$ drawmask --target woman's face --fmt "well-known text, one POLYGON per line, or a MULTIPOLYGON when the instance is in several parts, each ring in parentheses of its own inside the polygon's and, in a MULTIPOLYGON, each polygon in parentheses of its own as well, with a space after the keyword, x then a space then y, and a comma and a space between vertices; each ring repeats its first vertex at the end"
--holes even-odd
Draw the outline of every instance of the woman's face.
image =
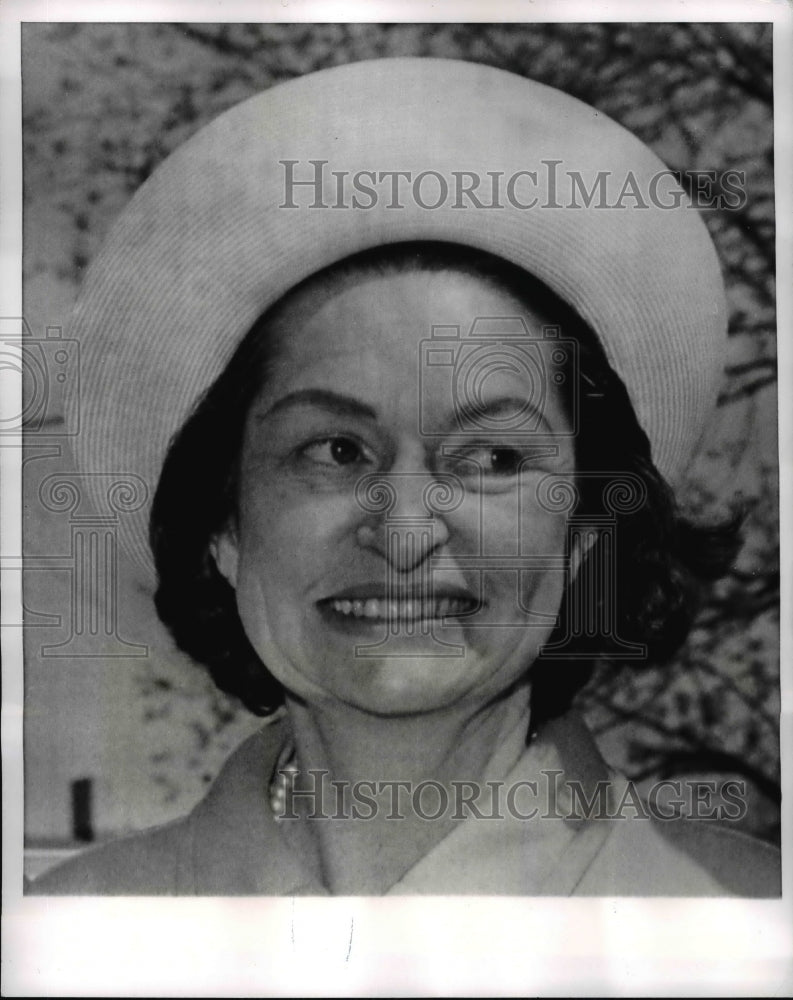
POLYGON ((236 590, 240 619, 257 654, 286 689, 309 703, 331 700, 378 714, 430 713, 464 702, 483 705, 523 675, 552 631, 566 580, 566 515, 546 509, 537 497, 539 483, 549 473, 572 477, 574 466, 572 430, 556 385, 550 377, 539 387, 537 357, 548 363, 549 352, 537 344, 543 326, 554 319, 532 313, 519 300, 488 282, 460 271, 414 271, 339 278, 293 295, 271 328, 275 348, 266 380, 248 413, 242 449, 237 521, 214 544, 219 568, 236 590), (488 340, 468 334, 476 317, 500 318, 507 335, 488 340), (436 326, 460 327, 460 337, 434 356, 425 343, 436 326), (425 490, 435 482, 451 489, 455 496, 442 512, 425 490), (389 510, 377 509, 377 482, 392 495, 389 510), (523 317, 531 333, 514 340, 517 316, 523 317), (465 396, 476 385, 479 396, 465 396))

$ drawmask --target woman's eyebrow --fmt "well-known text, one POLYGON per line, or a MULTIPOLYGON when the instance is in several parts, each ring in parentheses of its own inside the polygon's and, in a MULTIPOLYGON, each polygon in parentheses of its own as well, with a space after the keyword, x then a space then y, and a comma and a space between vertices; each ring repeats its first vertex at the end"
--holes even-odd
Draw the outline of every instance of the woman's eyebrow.
POLYGON ((352 397, 329 390, 313 388, 294 391, 279 399, 265 411, 255 415, 256 421, 262 421, 288 408, 300 405, 313 405, 342 416, 354 417, 377 420, 377 411, 370 406, 352 397))
MULTIPOLYGON (((552 428, 544 413, 543 405, 535 406, 525 397, 508 396, 481 403, 470 401, 457 404, 447 418, 449 425, 456 425, 465 429, 468 434, 477 426, 483 417, 492 419, 505 415, 515 415, 516 421, 514 425, 505 424, 503 429, 515 434, 524 429, 528 433, 538 433, 540 425, 544 425, 550 433, 552 428), (527 423, 531 429, 524 428, 527 423)), ((494 427, 487 427, 481 429, 492 431, 494 427)))

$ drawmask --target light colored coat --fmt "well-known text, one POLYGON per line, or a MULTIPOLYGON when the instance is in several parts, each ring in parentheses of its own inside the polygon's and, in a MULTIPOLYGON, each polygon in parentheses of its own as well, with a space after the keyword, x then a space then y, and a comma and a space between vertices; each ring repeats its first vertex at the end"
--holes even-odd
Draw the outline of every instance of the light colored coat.
MULTIPOLYGON (((388 894, 568 896, 731 896, 778 897, 781 889, 778 851, 714 821, 639 819, 630 808, 622 818, 524 819, 507 811, 502 819, 465 818, 390 889, 388 894)), ((35 881, 27 890, 34 894, 101 895, 328 895, 328 891, 291 842, 269 808, 266 790, 286 735, 284 722, 267 725, 233 753, 205 798, 184 818, 88 851, 35 881)), ((542 782, 544 775, 560 771, 565 784, 576 780, 590 797, 599 782, 607 781, 612 802, 623 794, 627 783, 608 770, 584 724, 571 713, 545 727, 505 776, 505 788, 517 782, 542 782)), ((555 811, 569 816, 569 800, 558 800, 555 811)))

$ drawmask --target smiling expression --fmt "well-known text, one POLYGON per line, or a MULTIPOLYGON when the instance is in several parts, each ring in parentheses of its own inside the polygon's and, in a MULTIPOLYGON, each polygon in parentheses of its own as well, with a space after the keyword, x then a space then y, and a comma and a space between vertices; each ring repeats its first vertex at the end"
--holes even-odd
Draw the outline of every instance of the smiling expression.
POLYGON ((379 715, 437 711, 466 700, 484 704, 521 678, 552 631, 565 584, 566 516, 543 508, 537 498, 537 485, 548 473, 573 476, 574 454, 570 423, 557 387, 549 385, 532 434, 506 433, 536 390, 529 373, 511 365, 496 366, 482 381, 476 407, 454 397, 453 364, 429 392, 419 376, 423 345, 434 324, 458 324, 466 332, 476 316, 523 317, 534 337, 554 318, 540 315, 494 283, 457 270, 404 270, 317 281, 292 295, 269 328, 274 348, 268 374, 248 413, 241 456, 237 518, 213 546, 218 566, 235 589, 241 622, 257 654, 286 689, 310 703, 329 699, 379 715), (544 565, 515 562, 525 555, 547 557, 544 565))

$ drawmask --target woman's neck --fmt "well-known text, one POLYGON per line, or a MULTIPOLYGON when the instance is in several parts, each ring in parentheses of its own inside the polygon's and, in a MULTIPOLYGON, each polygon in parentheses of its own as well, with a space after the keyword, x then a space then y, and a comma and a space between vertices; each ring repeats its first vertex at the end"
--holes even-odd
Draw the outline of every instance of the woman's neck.
POLYGON ((320 708, 286 700, 300 768, 299 790, 312 793, 294 796, 295 807, 303 822, 284 828, 299 840, 301 849, 310 852, 328 888, 335 894, 381 894, 456 826, 454 799, 460 781, 474 787, 483 780, 497 750, 505 772, 524 749, 528 732, 529 685, 522 684, 502 698, 476 710, 460 708, 424 716, 394 717, 374 716, 346 706, 325 705, 320 708), (447 789, 449 806, 436 818, 428 819, 442 804, 438 784, 447 789), (414 800, 421 782, 439 783, 414 800))

